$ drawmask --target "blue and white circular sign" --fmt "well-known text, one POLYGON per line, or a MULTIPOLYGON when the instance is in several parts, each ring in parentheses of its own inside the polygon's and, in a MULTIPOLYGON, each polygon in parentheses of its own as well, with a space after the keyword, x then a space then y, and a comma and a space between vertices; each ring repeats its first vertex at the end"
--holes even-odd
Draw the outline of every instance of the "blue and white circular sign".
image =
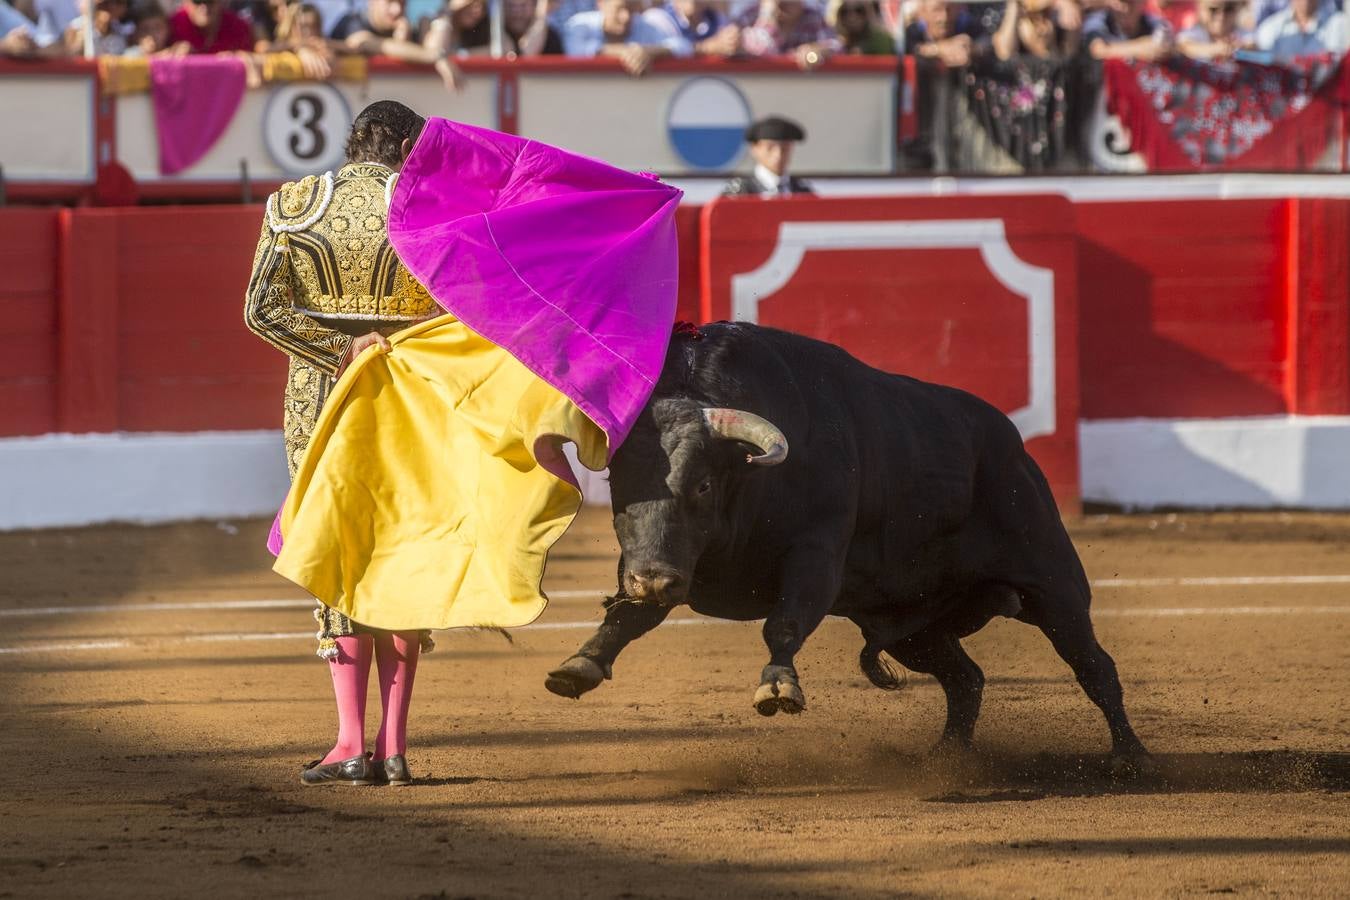
POLYGON ((703 76, 687 80, 676 89, 667 111, 667 130, 671 145, 678 157, 694 169, 717 171, 729 169, 738 161, 744 151, 744 132, 751 120, 750 106, 743 94, 733 83, 723 78, 703 76))

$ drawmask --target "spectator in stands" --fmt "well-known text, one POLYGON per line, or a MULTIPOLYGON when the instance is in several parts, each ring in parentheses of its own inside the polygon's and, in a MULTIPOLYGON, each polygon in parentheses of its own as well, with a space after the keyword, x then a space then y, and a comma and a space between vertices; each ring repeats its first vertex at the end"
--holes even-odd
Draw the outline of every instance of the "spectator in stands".
POLYGON ((447 89, 458 90, 462 84, 462 73, 448 56, 447 29, 440 35, 429 35, 424 43, 414 41, 413 27, 405 15, 402 0, 370 0, 365 15, 355 12, 349 14, 336 24, 331 36, 342 44, 345 49, 363 54, 388 56, 408 62, 433 64, 447 89))
POLYGON ((795 144, 805 139, 805 132, 798 123, 782 117, 772 116, 753 123, 747 130, 745 135, 755 166, 750 176, 738 176, 730 180, 724 188, 722 196, 737 196, 754 195, 765 197, 814 193, 809 184, 788 173, 795 144))
MULTIPOLYGON (((96 0, 93 19, 94 37, 94 48, 96 55, 122 55, 128 47, 127 37, 123 22, 127 14, 127 0, 96 0)), ((68 25, 63 38, 66 53, 73 56, 83 55, 85 48, 85 32, 90 18, 83 13, 68 25)), ((87 9, 89 0, 81 0, 81 9, 87 9)))
MULTIPOLYGON (((461 56, 489 55, 491 51, 491 25, 487 0, 449 0, 444 14, 431 22, 428 27, 426 42, 435 46, 447 46, 453 54, 461 56)), ((563 51, 562 35, 548 23, 547 14, 550 0, 503 0, 503 52, 511 56, 534 56, 546 53, 560 55, 563 51)))
POLYGON ((565 33, 566 23, 574 16, 580 13, 596 11, 597 7, 597 0, 554 0, 548 18, 550 24, 561 33, 565 33))
POLYGON ((1079 46, 1079 33, 1060 24, 1054 0, 1007 0, 1002 20, 992 39, 992 47, 998 60, 1007 60, 1020 56, 1030 56, 1042 59, 1067 59, 1076 54, 1079 46))
POLYGON ((826 10, 826 22, 837 34, 841 43, 840 53, 858 55, 894 55, 896 51, 894 39, 881 25, 879 12, 873 0, 829 0, 826 10))
POLYGON ((1272 15, 1257 27, 1255 41, 1257 48, 1272 54, 1276 61, 1286 61, 1297 57, 1327 53, 1343 54, 1347 48, 1347 31, 1345 14, 1337 11, 1332 0, 1290 0, 1288 8, 1272 15))
POLYGON ((740 52, 740 28, 711 0, 667 0, 666 4, 647 10, 642 16, 667 34, 682 36, 692 47, 695 55, 728 57, 740 52))
POLYGON ((247 0, 243 2, 235 0, 230 8, 239 14, 250 26, 254 34, 255 48, 258 52, 266 52, 269 44, 277 39, 278 31, 283 28, 283 22, 287 15, 290 0, 247 0))
POLYGON ((438 46, 446 46, 454 56, 489 55, 491 40, 491 27, 486 0, 448 0, 442 14, 430 23, 426 35, 426 41, 438 46))
POLYGON ((324 40, 324 36, 321 11, 317 6, 308 2, 298 4, 292 23, 290 39, 298 44, 318 43, 324 40))
POLYGON ((642 16, 645 0, 600 0, 596 11, 579 13, 568 21, 562 35, 567 55, 573 57, 616 57, 630 75, 639 76, 645 73, 653 61, 663 58, 691 55, 692 47, 682 36, 665 33, 642 16))
POLYGON ((503 23, 505 50, 508 56, 527 57, 542 55, 561 55, 564 51, 561 33, 549 23, 548 16, 550 0, 504 0, 503 23))
POLYGON ((741 27, 741 44, 746 53, 757 56, 792 55, 802 69, 811 69, 819 65, 840 48, 840 41, 819 10, 801 0, 761 0, 757 7, 746 10, 737 22, 741 27))
POLYGON ((343 15, 329 30, 329 36, 338 41, 346 41, 355 35, 368 33, 382 38, 391 38, 397 35, 404 39, 411 39, 414 30, 404 14, 404 7, 401 0, 371 0, 363 10, 357 9, 343 15))
POLYGON ((144 7, 136 17, 131 43, 125 54, 134 55, 149 56, 172 53, 168 18, 160 6, 157 3, 144 7))
POLYGON ((0 55, 27 58, 45 58, 58 57, 65 54, 64 38, 68 27, 82 14, 77 0, 25 0, 15 3, 0 0, 0 55))
POLYGON ((1085 18, 1082 40, 1093 59, 1119 58, 1152 61, 1164 58, 1174 51, 1174 41, 1165 21, 1146 12, 1144 8, 1144 0, 1106 0, 1105 6, 1094 11, 1085 18))
POLYGON ((1254 34, 1240 26, 1245 0, 1200 0, 1196 24, 1178 34, 1177 41, 1178 49, 1189 58, 1205 60, 1221 60, 1231 58, 1236 51, 1253 46, 1254 34))
POLYGON ((253 49, 254 43, 252 31, 246 21, 237 14, 225 9, 221 0, 187 0, 169 19, 170 42, 174 45, 185 45, 191 53, 213 53, 239 51, 247 52, 253 49))
POLYGON ((1248 24, 1252 26, 1259 25, 1271 16, 1288 8, 1288 0, 1255 0, 1248 24))
MULTIPOLYGON (((254 26, 257 40, 271 40, 277 37, 276 29, 280 26, 280 20, 274 16, 272 10, 280 6, 287 5, 277 0, 232 0, 232 7, 254 26), (264 33, 259 33, 259 25, 263 26, 264 33)), ((317 11, 320 18, 321 35, 326 37, 341 19, 354 12, 358 12, 365 8, 367 0, 312 0, 311 4, 317 11)), ((288 0, 289 4, 294 4, 298 0, 288 0)), ((176 0, 168 0, 171 4, 176 0)))
POLYGON ((905 51, 912 55, 935 59, 948 67, 961 67, 969 64, 976 39, 980 36, 981 31, 978 20, 963 11, 957 16, 952 15, 948 0, 920 0, 914 20, 906 27, 904 35, 905 51))
POLYGON ((60 44, 67 29, 72 22, 82 14, 80 0, 32 0, 32 9, 36 26, 33 37, 38 45, 45 48, 60 44))
POLYGON ((339 21, 348 14, 365 8, 367 0, 312 0, 312 5, 318 9, 321 21, 322 35, 328 36, 339 21))
POLYGON ((34 38, 35 23, 2 0, 0 0, 0 57, 26 58, 38 55, 41 49, 34 38))
POLYGON ((267 20, 273 23, 268 39, 266 30, 260 31, 255 21, 255 37, 260 38, 253 49, 258 53, 279 52, 293 52, 299 59, 304 77, 316 80, 325 80, 333 75, 334 49, 323 35, 321 11, 314 5, 293 0, 268 0, 267 20))

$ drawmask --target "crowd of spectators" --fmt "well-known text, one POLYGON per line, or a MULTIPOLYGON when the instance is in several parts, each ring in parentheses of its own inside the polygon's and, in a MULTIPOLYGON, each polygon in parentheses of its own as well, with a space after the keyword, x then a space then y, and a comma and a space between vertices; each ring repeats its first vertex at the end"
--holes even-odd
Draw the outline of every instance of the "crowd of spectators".
MULTIPOLYGON (((1244 58, 1269 63, 1310 54, 1344 52, 1348 35, 1339 0, 1007 0, 1001 3, 959 3, 937 0, 503 0, 503 45, 506 56, 614 57, 633 75, 641 75, 658 59, 695 57, 788 57, 807 70, 838 54, 889 55, 909 52, 955 68, 981 55, 996 59, 1128 58, 1154 60, 1175 54, 1205 60, 1244 58)), ((487 0, 11 0, 0 0, 0 56, 46 58, 84 54, 88 29, 97 55, 296 52, 310 77, 327 77, 338 54, 378 55, 435 65, 449 86, 458 84, 457 58, 490 53, 491 29, 487 0)))
POLYGON ((918 55, 936 58, 950 66, 966 65, 976 54, 988 54, 1002 61, 1026 56, 1041 59, 1069 59, 1081 54, 1096 60, 1118 58, 1151 61, 1175 55, 1202 60, 1244 59, 1274 64, 1298 57, 1327 53, 1338 54, 1346 52, 1346 20, 1338 0, 1202 0, 1158 4, 1138 0, 1007 0, 1000 9, 980 4, 956 4, 941 0, 918 0, 904 33, 906 49, 918 55))

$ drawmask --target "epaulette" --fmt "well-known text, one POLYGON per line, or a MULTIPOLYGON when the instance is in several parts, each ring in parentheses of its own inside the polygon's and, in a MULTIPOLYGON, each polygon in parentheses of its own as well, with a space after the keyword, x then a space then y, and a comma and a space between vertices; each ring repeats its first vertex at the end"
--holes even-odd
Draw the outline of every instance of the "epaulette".
POLYGON ((332 200, 334 188, 334 178, 332 172, 326 172, 321 176, 309 176, 297 182, 286 183, 268 198, 266 210, 268 224, 273 232, 279 234, 301 232, 313 226, 323 216, 332 200))

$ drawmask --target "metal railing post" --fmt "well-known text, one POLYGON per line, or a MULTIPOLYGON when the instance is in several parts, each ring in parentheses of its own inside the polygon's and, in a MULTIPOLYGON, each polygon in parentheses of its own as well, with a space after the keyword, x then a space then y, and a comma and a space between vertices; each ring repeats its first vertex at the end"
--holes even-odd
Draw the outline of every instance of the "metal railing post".
POLYGON ((489 4, 490 34, 490 53, 495 60, 503 57, 505 53, 504 36, 504 7, 503 0, 488 0, 489 4))

